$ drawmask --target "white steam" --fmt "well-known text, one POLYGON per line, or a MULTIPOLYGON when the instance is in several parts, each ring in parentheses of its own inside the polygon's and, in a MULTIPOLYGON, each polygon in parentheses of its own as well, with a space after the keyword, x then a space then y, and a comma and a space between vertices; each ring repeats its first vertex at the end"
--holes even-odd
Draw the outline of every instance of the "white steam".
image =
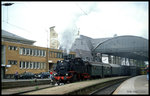
MULTIPOLYGON (((59 49, 61 49, 65 52, 63 53, 69 54, 71 48, 77 37, 78 39, 79 37, 79 32, 80 24, 78 24, 78 23, 80 19, 80 17, 85 16, 86 14, 86 16, 94 10, 96 9, 94 8, 96 4, 97 3, 83 3, 82 7, 80 7, 80 5, 76 3, 77 4, 73 4, 72 6, 67 7, 69 8, 67 9, 72 9, 74 5, 74 10, 75 9, 78 9, 73 13, 72 14, 72 10, 71 10, 68 12, 64 13, 64 14, 68 14, 69 16, 69 17, 66 15, 65 15, 64 19, 65 18, 69 19, 67 21, 63 21, 61 17, 61 20, 59 21, 64 23, 60 25, 59 24, 56 28, 56 32, 58 32, 58 40, 60 44, 59 49)), ((89 21, 88 23, 90 23, 89 21)))
POLYGON ((75 39, 79 37, 78 34, 78 29, 76 25, 72 24, 69 26, 67 26, 69 27, 65 29, 62 33, 58 35, 58 39, 60 44, 59 48, 60 46, 60 50, 61 48, 64 52, 65 53, 69 54, 71 48, 73 43, 74 43, 75 39))

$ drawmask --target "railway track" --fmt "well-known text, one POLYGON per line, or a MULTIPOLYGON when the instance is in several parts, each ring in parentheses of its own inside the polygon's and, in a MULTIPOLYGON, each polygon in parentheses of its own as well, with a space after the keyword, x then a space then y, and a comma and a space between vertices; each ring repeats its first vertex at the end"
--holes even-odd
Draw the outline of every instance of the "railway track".
POLYGON ((104 88, 100 88, 90 93, 89 95, 112 95, 112 94, 123 81, 121 81, 116 83, 103 87, 104 88))

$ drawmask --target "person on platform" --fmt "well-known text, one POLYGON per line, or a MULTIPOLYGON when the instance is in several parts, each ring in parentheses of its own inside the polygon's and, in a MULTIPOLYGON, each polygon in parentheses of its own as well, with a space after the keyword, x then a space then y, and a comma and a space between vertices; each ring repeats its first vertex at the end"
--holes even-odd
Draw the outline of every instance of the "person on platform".
POLYGON ((149 80, 149 66, 148 64, 146 68, 147 76, 147 80, 149 80))
POLYGON ((18 80, 18 72, 15 72, 15 76, 14 74, 15 80, 18 80))

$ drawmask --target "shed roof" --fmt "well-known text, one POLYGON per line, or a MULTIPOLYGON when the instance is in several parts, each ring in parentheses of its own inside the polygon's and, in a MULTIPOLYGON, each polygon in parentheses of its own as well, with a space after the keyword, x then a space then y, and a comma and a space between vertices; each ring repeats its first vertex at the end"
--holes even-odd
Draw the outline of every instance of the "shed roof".
POLYGON ((148 40, 144 38, 136 36, 126 35, 124 36, 119 36, 108 39, 102 42, 99 42, 96 47, 92 49, 92 52, 96 52, 108 54, 122 57, 126 57, 132 59, 142 60, 147 61, 148 59, 148 40))

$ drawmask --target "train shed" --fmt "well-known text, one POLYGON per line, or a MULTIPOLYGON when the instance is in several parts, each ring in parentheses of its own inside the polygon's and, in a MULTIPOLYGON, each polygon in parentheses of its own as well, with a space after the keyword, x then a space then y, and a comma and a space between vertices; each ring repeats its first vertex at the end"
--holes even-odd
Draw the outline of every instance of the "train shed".
POLYGON ((144 62, 149 60, 148 53, 148 39, 146 39, 142 37, 135 36, 129 35, 117 36, 109 38, 101 38, 95 39, 81 35, 79 39, 76 40, 74 45, 72 47, 78 56, 86 59, 87 58, 92 58, 93 61, 98 61, 102 62, 102 58, 103 56, 107 56, 108 58, 108 63, 115 64, 121 64, 123 61, 125 66, 126 64, 127 66, 127 61, 129 66, 144 66, 145 64, 144 62), (91 56, 89 57, 82 57, 84 56, 91 56), (91 55, 87 55, 87 53, 89 54, 91 55))

